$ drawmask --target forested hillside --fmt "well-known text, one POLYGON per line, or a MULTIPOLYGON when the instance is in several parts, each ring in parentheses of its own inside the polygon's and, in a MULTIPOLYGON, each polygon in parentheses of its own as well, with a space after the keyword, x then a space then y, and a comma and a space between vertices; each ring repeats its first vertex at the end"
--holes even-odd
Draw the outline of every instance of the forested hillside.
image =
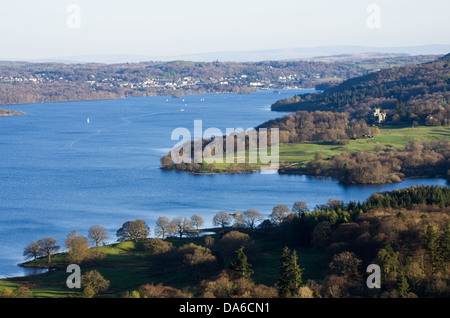
POLYGON ((423 123, 430 125, 448 125, 450 114, 450 54, 434 61, 412 66, 404 66, 386 69, 360 77, 349 79, 337 86, 328 88, 322 93, 302 95, 279 101, 272 106, 272 110, 281 111, 315 110, 347 112, 356 118, 369 118, 375 108, 380 108, 387 113, 386 121, 396 122, 423 123))

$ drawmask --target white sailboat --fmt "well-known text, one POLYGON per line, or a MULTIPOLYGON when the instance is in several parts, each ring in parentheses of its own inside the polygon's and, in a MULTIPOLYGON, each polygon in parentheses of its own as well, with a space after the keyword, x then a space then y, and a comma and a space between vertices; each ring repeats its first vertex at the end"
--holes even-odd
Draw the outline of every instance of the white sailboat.
POLYGON ((88 119, 86 120, 88 125, 90 122, 90 118, 86 118, 88 119))

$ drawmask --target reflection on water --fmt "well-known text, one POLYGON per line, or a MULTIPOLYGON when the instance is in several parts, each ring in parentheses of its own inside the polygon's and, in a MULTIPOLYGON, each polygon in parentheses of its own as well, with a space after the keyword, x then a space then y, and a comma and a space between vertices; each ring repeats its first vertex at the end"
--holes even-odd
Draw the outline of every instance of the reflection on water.
POLYGON ((45 268, 33 268, 21 267, 17 267, 17 271, 15 272, 10 273, 8 276, 0 276, 0 278, 13 277, 21 277, 25 276, 42 274, 48 272, 49 270, 45 268))

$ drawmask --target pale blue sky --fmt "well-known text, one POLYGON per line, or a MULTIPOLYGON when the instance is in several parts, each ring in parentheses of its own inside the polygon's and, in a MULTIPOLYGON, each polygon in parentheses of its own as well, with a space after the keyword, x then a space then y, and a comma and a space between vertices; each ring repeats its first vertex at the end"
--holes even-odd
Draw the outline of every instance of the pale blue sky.
POLYGON ((2 0, 0 4, 0 59, 33 59, 85 55, 110 54, 128 54, 157 56, 224 51, 241 51, 336 45, 395 46, 411 46, 429 44, 450 44, 450 0, 444 0, 291 0, 230 0, 224 1, 204 0, 2 0), (366 10, 368 5, 374 3, 380 6, 381 28, 373 29, 367 27, 366 20, 369 15, 366 10), (68 28, 66 21, 69 15, 66 11, 69 4, 78 4, 81 10, 81 28, 68 28))

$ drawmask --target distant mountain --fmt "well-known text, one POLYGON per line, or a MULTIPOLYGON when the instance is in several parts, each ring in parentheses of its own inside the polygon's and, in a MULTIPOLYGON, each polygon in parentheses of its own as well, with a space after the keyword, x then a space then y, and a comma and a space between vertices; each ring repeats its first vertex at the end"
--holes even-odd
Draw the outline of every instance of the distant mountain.
POLYGON ((382 47, 360 46, 327 46, 303 48, 290 48, 266 50, 240 51, 224 51, 194 54, 184 54, 168 56, 147 55, 143 54, 137 55, 122 55, 118 54, 104 55, 71 56, 65 57, 31 60, 31 62, 49 62, 72 63, 90 63, 94 62, 99 63, 130 63, 146 61, 162 61, 185 60, 199 62, 225 61, 242 62, 254 62, 263 61, 307 59, 318 57, 341 55, 367 54, 367 52, 373 52, 370 54, 395 54, 426 55, 443 54, 450 51, 450 44, 435 44, 431 45, 412 46, 398 47, 382 47))
POLYGON ((387 115, 385 121, 400 122, 420 122, 432 125, 450 125, 450 53, 433 61, 416 65, 410 65, 390 68, 370 73, 366 75, 349 79, 336 86, 328 88, 322 93, 298 95, 291 98, 279 101, 272 105, 272 110, 281 111, 317 110, 326 111, 348 112, 355 118, 373 118, 373 112, 377 108, 387 115))

